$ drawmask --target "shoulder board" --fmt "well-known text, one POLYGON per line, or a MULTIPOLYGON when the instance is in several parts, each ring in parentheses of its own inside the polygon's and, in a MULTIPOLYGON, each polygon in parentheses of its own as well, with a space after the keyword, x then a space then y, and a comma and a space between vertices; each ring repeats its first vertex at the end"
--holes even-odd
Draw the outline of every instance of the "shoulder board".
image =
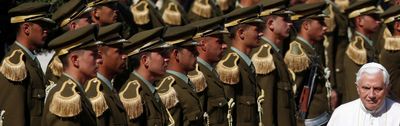
POLYGON ((346 51, 346 55, 355 63, 359 65, 365 64, 367 61, 367 52, 364 46, 364 39, 360 36, 355 36, 355 37, 354 41, 350 42, 348 46, 346 51))
POLYGON ((400 50, 400 37, 395 37, 391 35, 390 31, 386 28, 385 29, 384 34, 383 36, 385 41, 384 45, 384 49, 390 51, 396 51, 400 50))
POLYGON ((210 18, 212 15, 212 7, 209 3, 209 0, 195 0, 192 6, 192 7, 191 11, 195 14, 204 18, 210 18), (202 3, 203 2, 205 3, 202 3))
POLYGON ((86 94, 90 101, 92 105, 92 107, 95 113, 96 113, 96 117, 98 117, 100 116, 109 108, 105 99, 104 94, 101 90, 100 92, 101 82, 98 78, 94 78, 90 80, 89 80, 87 85, 86 86, 85 90, 86 94))
POLYGON ((204 91, 204 90, 207 86, 206 79, 204 75, 199 69, 199 65, 197 62, 196 67, 196 69, 188 73, 188 77, 194 85, 196 89, 196 92, 200 92, 204 91))
POLYGON ((60 77, 62 75, 63 69, 63 63, 62 65, 61 61, 58 56, 55 56, 53 60, 51 62, 48 67, 51 69, 52 74, 58 77, 60 77))
POLYGON ((272 53, 271 55, 271 50, 272 46, 268 44, 264 44, 262 45, 261 45, 259 49, 258 49, 256 53, 255 52, 251 58, 251 59, 254 65, 256 73, 259 74, 267 74, 274 70, 276 68, 274 63, 272 53))
POLYGON ((22 50, 21 49, 17 49, 12 52, 11 55, 5 57, 0 67, 0 71, 8 80, 15 81, 20 81, 24 80, 27 76, 27 70, 25 64, 24 58, 24 54, 22 50))
POLYGON ((326 10, 328 17, 325 18, 325 22, 327 26, 327 32, 331 32, 334 31, 335 27, 336 28, 335 16, 335 12, 333 10, 333 5, 329 4, 329 5, 326 9, 326 10))
POLYGON ((127 113, 129 119, 134 119, 140 116, 143 112, 143 108, 142 101, 139 91, 141 87, 140 83, 136 80, 135 80, 127 83, 125 88, 123 89, 121 89, 121 91, 119 94, 120 99, 127 113))
POLYGON ((172 25, 181 25, 182 23, 181 19, 182 15, 177 4, 171 1, 168 4, 167 8, 164 11, 162 15, 162 18, 165 23, 172 25))
POLYGON ((233 84, 237 84, 240 80, 240 73, 238 65, 239 58, 240 58, 238 54, 231 52, 233 53, 228 53, 227 56, 220 61, 218 63, 216 66, 216 70, 218 74, 220 79, 223 83, 233 85, 233 84))
POLYGON ((295 41, 294 40, 291 44, 290 42, 290 47, 288 51, 286 53, 284 59, 284 61, 287 65, 289 69, 293 70, 293 72, 301 72, 307 69, 309 66, 311 62, 311 61, 304 50, 299 42, 295 41))
POLYGON ((168 76, 164 78, 163 78, 159 84, 160 85, 156 88, 159 94, 160 98, 164 104, 167 109, 169 109, 175 106, 179 101, 177 97, 177 94, 175 90, 172 86, 174 84, 175 80, 172 76, 168 76))
POLYGON ((145 0, 141 0, 140 2, 135 5, 131 5, 130 9, 134 19, 134 22, 139 25, 143 25, 149 23, 150 19, 149 3, 145 0))
POLYGON ((79 94, 77 93, 75 89, 77 85, 75 82, 70 79, 61 84, 61 89, 55 92, 53 97, 49 106, 49 111, 54 114, 61 117, 73 117, 77 115, 82 111, 81 104, 81 98, 79 94))

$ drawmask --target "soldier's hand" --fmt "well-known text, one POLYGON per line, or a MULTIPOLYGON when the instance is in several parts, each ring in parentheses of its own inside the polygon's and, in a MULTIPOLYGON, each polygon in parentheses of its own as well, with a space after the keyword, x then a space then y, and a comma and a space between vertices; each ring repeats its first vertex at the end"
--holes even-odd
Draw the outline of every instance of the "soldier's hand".
POLYGON ((336 91, 334 90, 331 91, 330 102, 330 106, 332 109, 333 111, 338 105, 338 95, 336 91))

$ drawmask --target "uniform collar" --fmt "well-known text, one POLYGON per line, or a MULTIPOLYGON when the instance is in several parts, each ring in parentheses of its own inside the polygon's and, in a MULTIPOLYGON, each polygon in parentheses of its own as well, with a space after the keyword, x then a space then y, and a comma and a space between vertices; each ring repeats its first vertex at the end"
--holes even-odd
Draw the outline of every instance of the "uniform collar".
POLYGON ((267 38, 263 36, 263 37, 260 38, 262 39, 271 45, 276 52, 280 52, 280 50, 276 45, 276 44, 272 42, 272 41, 267 38))
POLYGON ((311 42, 309 42, 302 37, 300 36, 295 37, 304 43, 312 49, 315 50, 315 48, 309 43, 311 42))
POLYGON ((182 73, 176 71, 170 70, 166 70, 167 73, 172 74, 176 76, 182 80, 186 83, 189 83, 189 78, 185 75, 182 73))
POLYGON ((211 71, 213 71, 213 67, 208 63, 199 57, 197 57, 197 62, 203 65, 208 69, 211 71))
POLYGON ((81 90, 84 91, 84 89, 80 82, 78 81, 74 78, 68 74, 67 73, 63 73, 65 76, 69 78, 76 83, 81 90))
POLYGON ((143 78, 140 74, 135 71, 131 72, 136 76, 142 81, 144 82, 146 86, 150 89, 151 93, 154 93, 156 90, 154 86, 147 80, 143 78))
POLYGON ((105 83, 107 86, 108 87, 112 90, 114 89, 112 84, 110 80, 109 80, 100 73, 97 73, 97 78, 98 78, 104 82, 105 82, 105 83))
POLYGON ((21 48, 26 52, 27 52, 27 53, 32 60, 35 60, 36 58, 36 56, 28 49, 22 45, 17 41, 15 41, 16 45, 17 45, 21 48))
POLYGON ((373 41, 371 40, 363 34, 357 31, 355 31, 355 35, 356 34, 360 36, 365 40, 366 40, 369 45, 372 46, 373 46, 373 41))
POLYGON ((248 66, 251 66, 251 62, 252 62, 250 58, 245 54, 236 48, 235 47, 231 47, 231 51, 232 50, 238 54, 245 62, 248 66))

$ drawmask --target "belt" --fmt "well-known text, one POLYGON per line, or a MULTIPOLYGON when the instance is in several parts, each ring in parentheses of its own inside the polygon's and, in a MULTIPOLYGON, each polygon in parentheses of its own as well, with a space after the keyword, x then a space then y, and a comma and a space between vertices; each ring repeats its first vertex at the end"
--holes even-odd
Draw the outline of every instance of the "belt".
POLYGON ((305 119, 304 124, 305 122, 305 126, 321 126, 328 123, 328 122, 330 118, 330 114, 327 112, 325 112, 323 113, 318 116, 314 118, 309 119, 305 119))

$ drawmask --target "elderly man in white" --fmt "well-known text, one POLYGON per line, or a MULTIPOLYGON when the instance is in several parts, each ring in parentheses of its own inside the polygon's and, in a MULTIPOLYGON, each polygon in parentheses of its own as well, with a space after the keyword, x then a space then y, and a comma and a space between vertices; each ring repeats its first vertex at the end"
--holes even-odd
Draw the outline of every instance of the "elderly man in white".
POLYGON ((334 112, 327 126, 400 126, 400 104, 386 97, 388 93, 390 87, 389 82, 389 75, 386 69, 381 65, 377 63, 367 63, 361 67, 357 74, 356 83, 359 99, 350 102, 342 105, 337 108, 334 112))

